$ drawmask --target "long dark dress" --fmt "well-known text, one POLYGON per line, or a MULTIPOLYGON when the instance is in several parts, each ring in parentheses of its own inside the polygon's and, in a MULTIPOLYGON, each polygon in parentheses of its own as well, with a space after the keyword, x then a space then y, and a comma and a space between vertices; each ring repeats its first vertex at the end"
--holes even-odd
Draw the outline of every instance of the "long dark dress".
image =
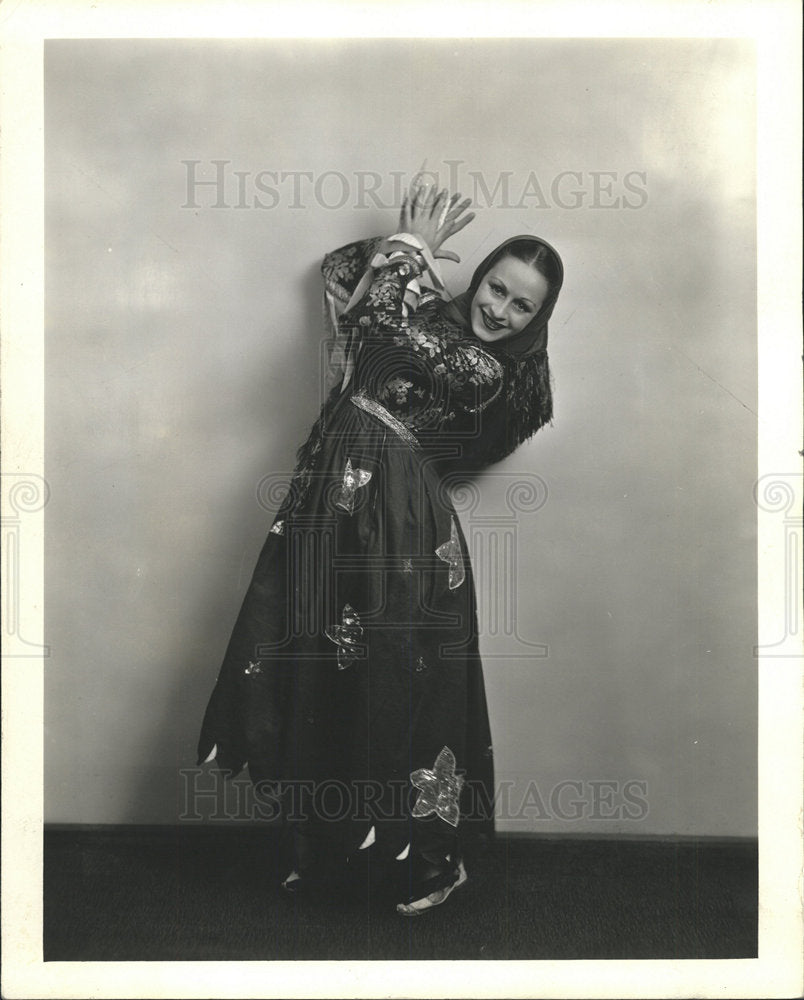
POLYGON ((258 560, 205 715, 198 749, 200 763, 214 753, 218 768, 235 775, 247 764, 253 779, 265 788, 296 788, 308 828, 354 851, 374 826, 377 848, 390 857, 409 850, 434 856, 455 850, 456 833, 469 825, 488 833, 493 826, 493 768, 490 733, 479 649, 476 598, 467 542, 442 476, 451 456, 481 438, 481 413, 503 390, 505 367, 471 332, 445 316, 435 293, 417 285, 426 267, 417 253, 377 254, 378 240, 358 242, 326 256, 322 266, 327 288, 342 309, 369 262, 375 265, 365 294, 339 318, 341 332, 360 344, 355 367, 344 390, 334 389, 316 430, 306 446, 258 560))

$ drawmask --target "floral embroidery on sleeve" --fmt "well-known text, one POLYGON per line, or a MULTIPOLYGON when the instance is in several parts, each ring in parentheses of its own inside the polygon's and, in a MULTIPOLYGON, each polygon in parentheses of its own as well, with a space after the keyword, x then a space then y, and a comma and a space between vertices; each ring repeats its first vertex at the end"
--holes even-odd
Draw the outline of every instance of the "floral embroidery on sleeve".
MULTIPOLYGON (((384 388, 384 392, 387 398, 395 394, 395 401, 399 406, 408 402, 408 390, 413 388, 413 382, 400 377, 396 377, 385 384, 384 388)), ((417 395, 421 392, 417 390, 417 395)))
POLYGON ((363 371, 372 371, 367 358, 376 348, 399 347, 399 357, 393 373, 383 364, 386 373, 382 384, 370 387, 377 400, 408 426, 415 429, 458 426, 463 414, 474 414, 486 408, 499 395, 506 380, 502 363, 468 336, 467 331, 444 317, 439 308, 440 297, 431 289, 420 287, 418 281, 427 267, 417 252, 395 251, 387 256, 381 250, 382 238, 355 242, 325 256, 322 267, 328 292, 338 301, 340 313, 337 323, 342 330, 351 325, 363 346, 363 371))
POLYGON ((366 240, 356 241, 325 255, 321 266, 326 288, 340 303, 345 304, 349 299, 359 280, 381 241, 380 236, 366 240))
POLYGON ((395 332, 407 328, 407 311, 405 295, 408 284, 422 274, 423 267, 415 257, 404 253, 400 253, 378 265, 370 285, 363 297, 343 314, 347 321, 358 322, 360 326, 380 332, 395 332))

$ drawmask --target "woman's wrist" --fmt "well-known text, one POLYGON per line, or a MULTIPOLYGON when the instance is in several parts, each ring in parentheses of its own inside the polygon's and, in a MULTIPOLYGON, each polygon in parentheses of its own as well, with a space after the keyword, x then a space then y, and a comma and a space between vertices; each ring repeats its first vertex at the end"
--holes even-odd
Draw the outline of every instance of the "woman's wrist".
POLYGON ((407 232, 398 232, 385 238, 378 251, 387 255, 396 252, 403 252, 412 255, 422 252, 427 245, 420 235, 407 232))
POLYGON ((415 269, 414 276, 419 276, 426 271, 430 276, 433 286, 439 291, 443 292, 445 287, 438 264, 429 245, 422 237, 420 233, 398 232, 384 239, 377 248, 377 254, 387 262, 392 259, 407 258, 415 269))

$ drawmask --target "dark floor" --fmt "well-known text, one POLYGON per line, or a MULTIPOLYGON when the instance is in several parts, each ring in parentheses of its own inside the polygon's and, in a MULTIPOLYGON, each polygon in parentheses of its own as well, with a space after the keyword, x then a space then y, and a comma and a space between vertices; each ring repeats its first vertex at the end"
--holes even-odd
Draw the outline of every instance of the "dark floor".
POLYGON ((46 830, 44 880, 44 961, 242 960, 567 959, 749 958, 757 956, 757 847, 754 841, 596 840, 577 838, 496 839, 468 860, 469 881, 443 905, 416 919, 400 918, 388 904, 285 898, 276 891, 278 876, 274 836, 260 828, 202 827, 60 829, 46 830))

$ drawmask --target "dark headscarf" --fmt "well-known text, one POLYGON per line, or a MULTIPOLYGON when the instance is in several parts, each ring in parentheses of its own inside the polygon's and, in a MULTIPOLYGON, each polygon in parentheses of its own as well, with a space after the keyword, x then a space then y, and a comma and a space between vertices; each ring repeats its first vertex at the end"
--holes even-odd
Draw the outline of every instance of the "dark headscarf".
POLYGON ((548 295, 537 313, 524 329, 517 333, 493 342, 484 342, 484 347, 496 349, 520 360, 546 350, 548 339, 548 321, 552 313, 563 283, 564 272, 562 260, 555 248, 542 239, 529 235, 519 235, 506 240, 493 250, 477 267, 467 290, 445 304, 444 311, 450 318, 471 330, 471 305, 478 287, 486 274, 495 263, 506 256, 506 248, 516 243, 528 243, 547 251, 557 275, 557 280, 551 280, 548 295))
POLYGON ((546 250, 555 276, 549 279, 548 295, 536 315, 519 333, 491 342, 482 341, 481 347, 496 356, 503 364, 505 372, 503 391, 482 413, 482 433, 470 435, 459 458, 446 464, 445 471, 476 471, 504 459, 543 426, 553 420, 553 390, 547 350, 548 336, 548 323, 563 283, 564 271, 560 256, 552 246, 542 239, 529 235, 509 238, 494 249, 477 267, 467 290, 441 306, 446 317, 465 329, 467 337, 479 340, 471 329, 471 305, 477 290, 486 274, 496 262, 506 256, 507 248, 516 243, 529 243, 546 250))
MULTIPOLYGON (((553 418, 552 382, 547 351, 548 322, 563 282, 563 265, 556 250, 543 240, 530 235, 509 238, 493 250, 477 267, 467 290, 452 300, 438 300, 438 311, 492 355, 503 365, 504 375, 501 390, 479 415, 483 426, 468 434, 459 459, 445 463, 456 471, 475 471, 501 460, 553 418), (530 243, 547 251, 555 272, 548 295, 538 312, 521 332, 493 342, 480 341, 471 329, 470 308, 476 291, 492 264, 506 255, 506 249, 517 242, 530 243)), ((344 307, 354 292, 365 269, 381 242, 381 237, 367 241, 358 241, 324 258, 322 268, 329 297, 344 307)), ((336 377, 327 400, 308 440, 296 454, 300 468, 311 468, 322 442, 322 429, 343 392, 348 377, 346 359, 353 348, 351 328, 346 328, 347 342, 332 364, 336 377)), ((332 329, 338 330, 338 322, 328 306, 326 315, 332 329)))

